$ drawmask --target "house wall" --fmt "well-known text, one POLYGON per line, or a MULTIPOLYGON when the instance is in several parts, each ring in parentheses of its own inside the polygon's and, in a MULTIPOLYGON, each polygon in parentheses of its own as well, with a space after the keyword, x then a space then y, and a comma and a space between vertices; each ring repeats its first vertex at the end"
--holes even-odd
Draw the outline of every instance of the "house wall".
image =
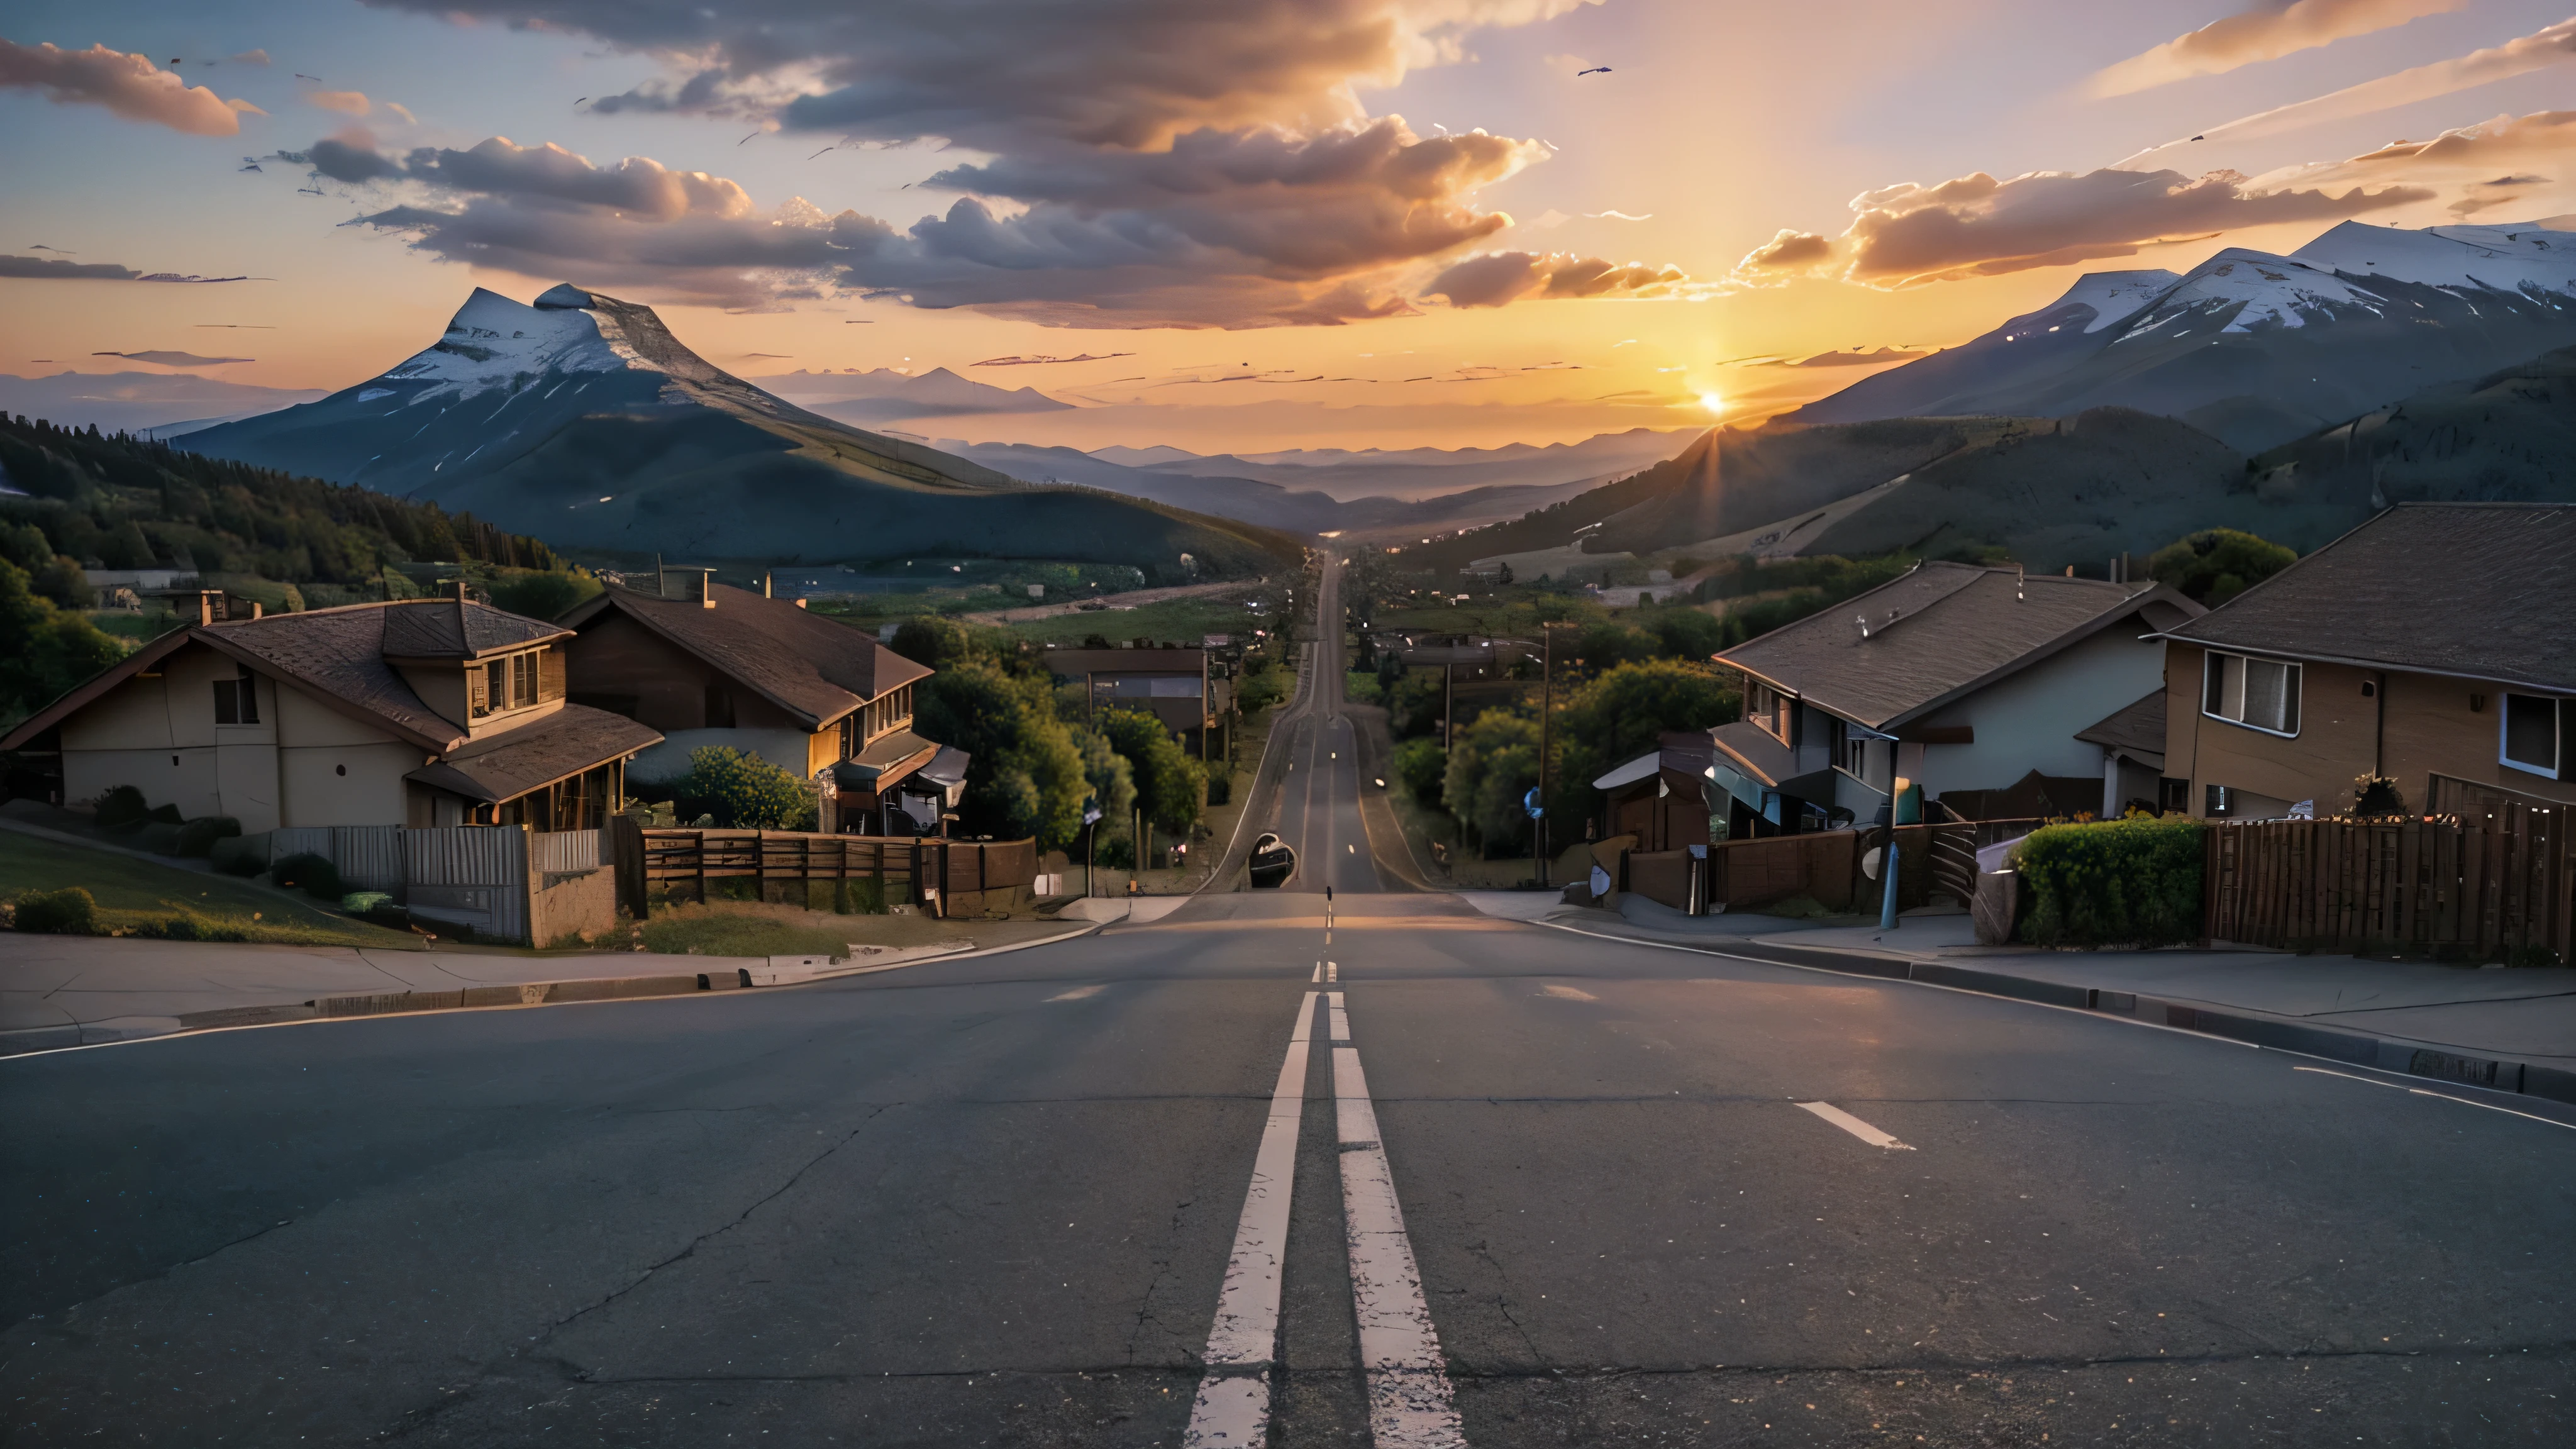
POLYGON ((666 730, 664 741, 637 754, 626 771, 632 784, 668 785, 690 772, 690 752, 706 746, 726 746, 760 757, 802 779, 813 773, 806 766, 812 737, 800 729, 698 729, 666 730))
POLYGON ((2354 805, 2354 779, 2375 769, 2396 779, 2407 808, 2428 809, 2433 774, 2576 804, 2576 781, 2553 781, 2500 764, 2501 686, 2397 671, 2386 674, 2354 667, 2311 663, 2302 667, 2301 733, 2287 739, 2206 717, 2200 711, 2204 650, 2178 644, 2168 652, 2168 774, 2193 781, 2190 808, 2195 815, 2206 813, 2206 785, 2223 785, 2282 802, 2314 800, 2318 814, 2337 813, 2354 805), (2380 686, 2381 698, 2363 696, 2364 683, 2380 686), (2470 708, 2472 694, 2484 696, 2484 709, 2470 708))
POLYGON ((2132 620, 2113 624, 2092 637, 1926 717, 1925 727, 1971 726, 1975 740, 1968 744, 1928 744, 1923 747, 1922 782, 1928 799, 1950 790, 2008 788, 2035 769, 2046 776, 2103 776, 2102 748, 2073 737, 2111 712, 2155 690, 2163 681, 2163 644, 2136 638, 2146 627, 2132 620))
POLYGON ((141 788, 150 806, 175 805, 184 816, 228 815, 252 835, 284 826, 395 824, 406 818, 404 774, 424 762, 425 752, 349 718, 299 690, 264 677, 255 682, 260 722, 242 725, 215 724, 213 686, 239 677, 235 660, 194 644, 165 659, 158 677, 132 678, 62 723, 66 799, 90 799, 120 784, 141 788))

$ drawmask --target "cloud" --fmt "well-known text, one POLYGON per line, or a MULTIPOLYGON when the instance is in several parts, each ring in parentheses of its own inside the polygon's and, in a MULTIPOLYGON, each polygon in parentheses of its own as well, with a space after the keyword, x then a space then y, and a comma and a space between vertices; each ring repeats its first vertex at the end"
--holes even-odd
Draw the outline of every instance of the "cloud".
POLYGON ((226 58, 232 63, 266 67, 272 64, 271 58, 265 50, 255 48, 226 58))
MULTIPOLYGON (((826 286, 930 308, 968 307, 1060 325, 1233 327, 1359 320, 1409 311, 1392 279, 1405 269, 1508 227, 1509 217, 1476 209, 1466 197, 1545 154, 1532 143, 1474 133, 1421 139, 1394 117, 1302 135, 1266 128, 1186 133, 1155 153, 1058 146, 1047 160, 1009 156, 938 172, 923 187, 967 194, 903 230, 850 210, 832 216, 800 200, 763 214, 736 182, 702 173, 676 173, 638 156, 604 167, 556 146, 524 146, 496 137, 465 151, 420 148, 397 160, 347 132, 304 153, 316 170, 336 180, 412 182, 423 198, 363 217, 363 223, 409 233, 424 252, 544 276, 573 273, 605 283, 654 285, 697 298, 751 306, 799 287, 826 286)), ((1588 278, 1570 257, 1554 287, 1634 285, 1588 278)))
POLYGON ((316 107, 360 117, 366 116, 373 109, 370 100, 364 93, 356 91, 308 90, 303 93, 303 99, 316 107))
POLYGON ((246 277, 210 277, 169 273, 142 273, 122 265, 107 263, 76 263, 50 258, 0 255, 0 278, 66 280, 132 281, 167 283, 216 283, 250 280, 246 277))
POLYGON ((1798 275, 1826 275, 1875 287, 1892 288, 2128 255, 2161 240, 2288 222, 2334 220, 2432 199, 2435 192, 2397 185, 2373 192, 2357 186, 2338 197, 2321 190, 2257 189, 2233 171, 2188 178, 2176 172, 2104 169, 2089 173, 2035 172, 2001 182, 1982 172, 1930 186, 1905 183, 1862 194, 1851 203, 1855 218, 1840 238, 1785 231, 1738 263, 1735 280, 1756 285, 1798 275))
POLYGON ((65 51, 49 43, 29 47, 0 38, 0 86, 40 89, 56 104, 98 104, 127 119, 152 122, 192 135, 227 136, 239 133, 239 113, 267 114, 247 101, 222 99, 208 87, 189 87, 176 73, 160 70, 146 55, 117 53, 102 44, 85 51, 65 51))
POLYGON ((1828 352, 1799 360, 1767 359, 1745 364, 1751 367, 1780 368, 1830 368, 1854 366, 1875 366, 1907 360, 1925 355, 1921 351, 1883 346, 1873 351, 1828 352))
POLYGON ((202 367, 255 361, 255 359, 236 357, 206 357, 183 351, 151 350, 134 352, 100 351, 90 354, 97 357, 116 357, 173 367, 202 367))
POLYGON ((2501 115, 2475 125, 2446 131, 2425 142, 2398 140, 2345 160, 2292 167, 2257 178, 2253 184, 2279 186, 2398 181, 2425 185, 2462 181, 2490 185, 2534 185, 2549 182, 2550 177, 2498 175, 2526 165, 2576 165, 2576 110, 2532 113, 2521 117, 2501 115))
MULTIPOLYGON (((2207 141, 2250 139, 2284 133, 2335 120, 2369 114, 2576 61, 2576 16, 2498 46, 2373 79, 2335 92, 2241 118, 2199 133, 2207 141)), ((2124 166, 2157 152, 2190 142, 2175 140, 2117 163, 2124 166)))
POLYGON ((2105 97, 2129 94, 2195 76, 2220 73, 2347 38, 2401 25, 2423 16, 2460 10, 2469 0, 2298 0, 2286 6, 2270 5, 2228 16, 2098 72, 2088 84, 2092 94, 2105 97))
POLYGON ((1524 251, 1507 251, 1471 257, 1447 267, 1424 288, 1424 295, 1439 295, 1457 307, 1496 307, 1520 300, 1547 298, 1644 297, 1672 295, 1690 279, 1673 266, 1653 267, 1637 263, 1615 264, 1599 259, 1560 253, 1537 254, 1524 251))
MULTIPOLYGON (((677 285, 701 295, 732 266, 731 296, 828 286, 932 308, 967 307, 1059 325, 1239 327, 1400 315, 1412 280, 1512 223, 1475 203, 1476 192, 1549 154, 1543 143, 1484 134, 1418 136, 1398 117, 1368 117, 1359 92, 1394 85, 1413 69, 1460 60, 1478 29, 1532 24, 1594 0, 1237 0, 1193 7, 1162 0, 980 0, 972 27, 942 7, 882 0, 755 0, 731 7, 637 6, 612 0, 378 0, 427 14, 585 33, 662 61, 663 75, 588 110, 710 113, 853 144, 939 144, 979 154, 921 184, 957 195, 944 211, 904 225, 792 203, 772 215, 716 214, 696 199, 677 211, 487 184, 459 169, 402 162, 402 179, 445 192, 444 201, 388 211, 437 255, 551 257, 539 276, 604 254, 556 248, 607 244, 624 286, 677 285), (668 229, 652 237, 604 230, 601 209, 614 207, 625 226, 668 229), (752 275, 776 267, 811 268, 791 277, 752 275), (677 248, 687 262, 653 262, 677 248)), ((613 189, 637 180, 566 172, 563 184, 613 189)))

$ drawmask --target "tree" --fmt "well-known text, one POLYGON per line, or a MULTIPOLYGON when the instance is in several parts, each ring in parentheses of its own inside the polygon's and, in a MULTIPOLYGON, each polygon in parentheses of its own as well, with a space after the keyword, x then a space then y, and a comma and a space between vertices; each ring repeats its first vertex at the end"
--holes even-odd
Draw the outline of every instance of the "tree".
POLYGON ((699 809, 714 815, 720 827, 739 829, 810 829, 816 822, 816 798, 795 775, 757 755, 726 746, 704 746, 690 752, 691 769, 678 793, 699 809))
POLYGON ((1502 710, 1489 710, 1464 727, 1455 730, 1441 794, 1452 816, 1475 833, 1483 849, 1519 841, 1529 833, 1530 823, 1522 803, 1525 793, 1538 782, 1539 730, 1536 721, 1502 710))
POLYGON ((28 573, 14 564, 0 559, 0 723, 15 723, 124 657, 123 647, 76 612, 63 610, 30 590, 28 573))
POLYGON ((1134 805, 1137 795, 1132 767, 1124 756, 1118 753, 1105 734, 1076 728, 1073 734, 1090 790, 1090 803, 1101 812, 1104 823, 1124 822, 1134 805))
POLYGON ((2207 606, 2217 606, 2297 560, 2296 551, 2235 529, 2217 528, 2195 532, 2152 554, 2147 567, 2150 577, 2207 606))
POLYGON ((1738 719, 1742 707, 1737 689, 1707 669, 1680 661, 1658 660, 1614 667, 1579 690, 1556 720, 1559 754, 1552 776, 1553 793, 1548 803, 1561 817, 1578 819, 1590 813, 1597 797, 1589 782, 1615 766, 1658 746, 1663 732, 1706 729, 1738 719))
POLYGON ((1071 730, 1055 717, 1051 686, 1043 675, 1012 676, 989 659, 969 657, 946 666, 917 688, 916 727, 923 735, 969 753, 967 788, 958 813, 968 833, 1033 837, 1041 851, 1067 847, 1080 838, 1082 805, 1093 789, 1071 730))
POLYGON ((1185 754, 1159 717, 1139 710, 1106 710, 1099 719, 1100 732, 1131 768, 1137 800, 1151 825, 1175 834, 1185 831, 1200 818, 1204 773, 1198 761, 1185 754))
POLYGON ((971 652, 972 640, 963 626, 951 620, 932 617, 918 617, 901 622, 888 645, 895 653, 916 663, 935 669, 945 668, 950 662, 965 658, 971 652))
POLYGON ((1447 756, 1437 739, 1422 737, 1403 741, 1394 751, 1394 769, 1397 780, 1416 801, 1428 808, 1441 808, 1443 801, 1443 788, 1447 756))
POLYGON ((522 616, 551 621, 602 590, 598 581, 587 574, 555 571, 521 574, 503 579, 492 587, 489 595, 494 606, 522 616))

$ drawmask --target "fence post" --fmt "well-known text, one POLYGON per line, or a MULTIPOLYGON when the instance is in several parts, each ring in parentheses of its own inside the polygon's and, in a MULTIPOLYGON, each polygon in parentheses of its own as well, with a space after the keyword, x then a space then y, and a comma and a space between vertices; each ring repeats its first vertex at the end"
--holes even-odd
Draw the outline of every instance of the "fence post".
POLYGON ((2221 890, 2219 833, 2223 826, 2213 822, 2206 825, 2204 831, 2204 900, 2202 927, 2197 949, 2205 952, 2211 950, 2216 931, 2221 890))
POLYGON ((630 815, 620 812, 608 816, 606 830, 618 904, 639 922, 646 918, 648 910, 643 838, 640 824, 630 815))

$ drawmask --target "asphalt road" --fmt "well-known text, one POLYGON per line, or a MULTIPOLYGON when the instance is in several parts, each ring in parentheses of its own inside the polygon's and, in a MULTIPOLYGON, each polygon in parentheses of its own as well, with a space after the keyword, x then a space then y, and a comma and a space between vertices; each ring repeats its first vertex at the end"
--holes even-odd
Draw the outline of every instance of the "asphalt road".
POLYGON ((1272 1444, 2564 1445, 2576 1439, 2576 1114, 2514 1098, 2514 1113, 2280 1053, 2010 1001, 1571 935, 1491 918, 1444 894, 1375 894, 1346 748, 1320 705, 1279 816, 1305 860, 1290 890, 1205 897, 1163 921, 1030 950, 792 988, 711 997, 327 1022, 0 1060, 7 1444, 1180 1444, 1205 1381, 1270 1400, 1272 1444), (1253 1314, 1266 1367, 1203 1373, 1221 1301, 1253 1314))

